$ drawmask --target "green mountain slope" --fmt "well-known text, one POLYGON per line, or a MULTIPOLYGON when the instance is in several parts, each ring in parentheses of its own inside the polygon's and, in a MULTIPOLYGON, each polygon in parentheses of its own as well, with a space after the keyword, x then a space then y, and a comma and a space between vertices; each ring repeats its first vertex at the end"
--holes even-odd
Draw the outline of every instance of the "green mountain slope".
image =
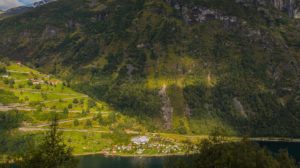
MULTIPOLYGON (((134 118, 130 118, 122 115, 105 103, 91 98, 86 95, 77 92, 68 87, 67 85, 55 77, 41 73, 24 65, 0 60, 0 111, 1 119, 0 132, 1 134, 0 139, 2 144, 0 147, 0 163, 4 162, 6 155, 22 153, 27 148, 33 148, 27 145, 32 142, 39 142, 44 132, 48 130, 54 115, 59 118, 59 130, 63 132, 68 145, 74 147, 74 153, 78 154, 102 152, 105 150, 108 155, 112 150, 112 146, 130 143, 131 137, 137 136, 141 132, 147 133, 145 128, 134 118), (10 134, 5 134, 6 129, 12 129, 10 134), (9 117, 12 115, 17 115, 14 117, 9 117)), ((145 154, 152 152, 161 153, 157 150, 153 151, 143 153, 145 154)), ((118 154, 125 151, 119 149, 118 154)), ((148 137, 155 137, 149 133, 148 137)), ((182 139, 186 137, 176 136, 182 139)), ((186 146, 185 142, 180 144, 186 146)), ((133 149, 129 152, 136 152, 133 149)), ((199 137, 194 137, 194 139, 199 139, 199 137)), ((176 152, 183 152, 183 148, 182 150, 176 152)))
POLYGON ((283 12, 286 8, 281 8, 265 3, 248 3, 231 0, 191 0, 187 1, 173 0, 125 0, 119 1, 93 0, 61 0, 31 11, 22 15, 9 18, 0 22, 0 53, 12 59, 24 61, 29 65, 45 72, 54 74, 63 78, 74 88, 84 92, 95 98, 106 102, 128 115, 138 116, 146 120, 151 129, 168 130, 172 132, 206 134, 216 127, 225 127, 228 134, 237 134, 257 136, 300 136, 299 67, 300 31, 297 20, 289 17, 290 12, 283 12))

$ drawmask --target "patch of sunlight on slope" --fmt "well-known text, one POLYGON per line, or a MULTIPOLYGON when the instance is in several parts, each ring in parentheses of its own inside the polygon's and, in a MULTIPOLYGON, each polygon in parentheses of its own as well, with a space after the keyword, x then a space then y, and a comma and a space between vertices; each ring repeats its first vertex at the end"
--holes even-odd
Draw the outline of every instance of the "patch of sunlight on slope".
POLYGON ((195 119, 191 118, 190 120, 190 124, 191 130, 195 131, 193 133, 197 134, 208 135, 212 133, 215 129, 220 128, 224 129, 224 134, 233 136, 237 135, 237 133, 234 128, 232 128, 229 124, 225 122, 220 118, 208 116, 207 117, 203 117, 195 119))
POLYGON ((146 87, 150 89, 161 89, 164 85, 168 86, 175 85, 181 88, 183 88, 188 85, 197 85, 199 84, 207 86, 209 88, 214 87, 217 83, 217 76, 213 74, 213 70, 209 68, 205 65, 204 61, 186 56, 179 58, 171 55, 166 57, 167 58, 162 58, 157 61, 151 61, 148 63, 148 67, 147 71, 149 75, 147 80, 146 87))

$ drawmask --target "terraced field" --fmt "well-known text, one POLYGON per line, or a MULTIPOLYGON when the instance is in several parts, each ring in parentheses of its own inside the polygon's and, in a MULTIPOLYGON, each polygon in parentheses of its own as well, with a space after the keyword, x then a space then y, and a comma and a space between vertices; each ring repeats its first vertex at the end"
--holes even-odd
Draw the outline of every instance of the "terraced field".
MULTIPOLYGON (((115 151, 118 146, 127 145, 131 146, 131 138, 140 135, 146 135, 152 139, 156 139, 149 144, 163 144, 167 147, 178 146, 184 146, 182 142, 192 139, 193 141, 202 137, 186 137, 178 135, 172 136, 168 136, 168 134, 161 135, 148 132, 146 128, 136 118, 125 116, 119 113, 104 102, 95 100, 86 95, 77 92, 68 87, 68 84, 50 75, 43 74, 26 66, 19 63, 0 63, 4 70, 0 76, 0 111, 4 112, 17 111, 23 115, 23 124, 14 132, 20 136, 33 136, 36 143, 41 139, 43 132, 48 131, 53 116, 56 115, 59 117, 59 127, 65 137, 66 143, 74 148, 74 153, 79 155, 83 154, 98 153, 130 155, 131 154, 136 154, 135 151, 124 151, 120 150, 115 151)), ((159 154, 159 151, 143 146, 145 154, 159 154)), ((139 148, 134 148, 140 150, 139 148)))
MULTIPOLYGON (((9 65, 1 64, 1 65, 5 66, 6 72, 2 72, 0 79, 0 111, 4 112, 11 111, 17 111, 23 114, 23 122, 22 126, 18 131, 23 134, 33 134, 38 136, 41 132, 47 131, 51 120, 55 113, 59 118, 59 125, 61 130, 67 133, 63 134, 68 138, 68 143, 75 147, 75 152, 79 153, 84 152, 94 152, 90 150, 100 150, 104 143, 108 147, 111 141, 111 138, 105 139, 101 138, 101 133, 111 134, 112 125, 127 121, 128 118, 119 114, 103 102, 96 101, 86 95, 74 91, 68 87, 66 83, 49 75, 43 74, 19 63, 9 63, 9 65), (81 143, 85 145, 89 144, 89 148, 77 145, 81 143), (72 138, 76 139, 72 143, 72 138)), ((131 123, 135 124, 132 120, 131 123)), ((134 128, 139 128, 138 126, 134 128)))
POLYGON ((76 92, 69 88, 61 81, 49 75, 42 74, 38 72, 20 64, 11 64, 6 67, 7 73, 2 75, 1 78, 0 89, 18 98, 18 102, 10 103, 3 103, 0 107, 0 111, 17 110, 24 112, 25 116, 25 123, 28 125, 40 124, 50 121, 52 113, 58 113, 61 119, 69 119, 92 118, 96 114, 107 114, 113 111, 104 103, 95 101, 87 96, 76 92))

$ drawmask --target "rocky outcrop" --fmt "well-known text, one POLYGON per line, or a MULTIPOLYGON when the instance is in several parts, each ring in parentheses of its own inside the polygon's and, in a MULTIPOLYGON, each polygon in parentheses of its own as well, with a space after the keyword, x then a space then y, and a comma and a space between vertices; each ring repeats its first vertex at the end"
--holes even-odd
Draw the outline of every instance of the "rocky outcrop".
POLYGON ((51 26, 47 25, 43 32, 42 38, 44 39, 48 39, 51 38, 56 37, 59 31, 59 29, 53 26, 51 26))
POLYGON ((130 82, 133 82, 133 74, 132 74, 135 69, 136 71, 136 69, 133 65, 129 64, 128 63, 126 67, 127 69, 127 74, 130 82))
POLYGON ((248 117, 241 102, 239 101, 237 97, 236 96, 233 100, 233 104, 236 111, 239 112, 242 117, 247 118, 248 117))
POLYGON ((161 109, 164 122, 164 125, 165 129, 171 129, 172 125, 173 111, 174 111, 172 105, 171 106, 171 101, 167 94, 167 87, 165 84, 159 92, 159 96, 160 95, 162 101, 162 105, 161 109))
POLYGON ((166 0, 167 3, 172 6, 175 10, 180 11, 183 19, 186 23, 202 23, 211 20, 219 20, 225 22, 232 23, 237 22, 237 17, 233 16, 228 16, 219 11, 214 9, 210 9, 205 7, 199 6, 188 5, 177 0, 166 0))
POLYGON ((276 8, 282 11, 287 13, 290 17, 295 18, 300 18, 300 4, 299 0, 236 0, 237 3, 240 3, 246 6, 254 5, 258 6, 262 6, 271 5, 275 8, 276 8))
POLYGON ((48 4, 48 3, 56 1, 57 0, 39 0, 41 1, 37 1, 32 4, 32 8, 33 6, 34 8, 42 6, 48 4))

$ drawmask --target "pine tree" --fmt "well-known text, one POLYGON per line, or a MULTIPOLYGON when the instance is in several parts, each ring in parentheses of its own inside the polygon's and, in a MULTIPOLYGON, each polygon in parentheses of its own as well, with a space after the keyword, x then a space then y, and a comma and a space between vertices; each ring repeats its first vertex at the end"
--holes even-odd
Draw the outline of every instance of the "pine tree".
POLYGON ((49 132, 48 131, 43 141, 40 145, 39 145, 37 149, 35 149, 24 156, 23 162, 21 167, 28 168, 72 168, 76 167, 77 162, 75 158, 73 157, 72 152, 72 148, 68 147, 64 142, 62 135, 58 130, 58 120, 57 116, 55 116, 50 127, 51 128, 49 132))

